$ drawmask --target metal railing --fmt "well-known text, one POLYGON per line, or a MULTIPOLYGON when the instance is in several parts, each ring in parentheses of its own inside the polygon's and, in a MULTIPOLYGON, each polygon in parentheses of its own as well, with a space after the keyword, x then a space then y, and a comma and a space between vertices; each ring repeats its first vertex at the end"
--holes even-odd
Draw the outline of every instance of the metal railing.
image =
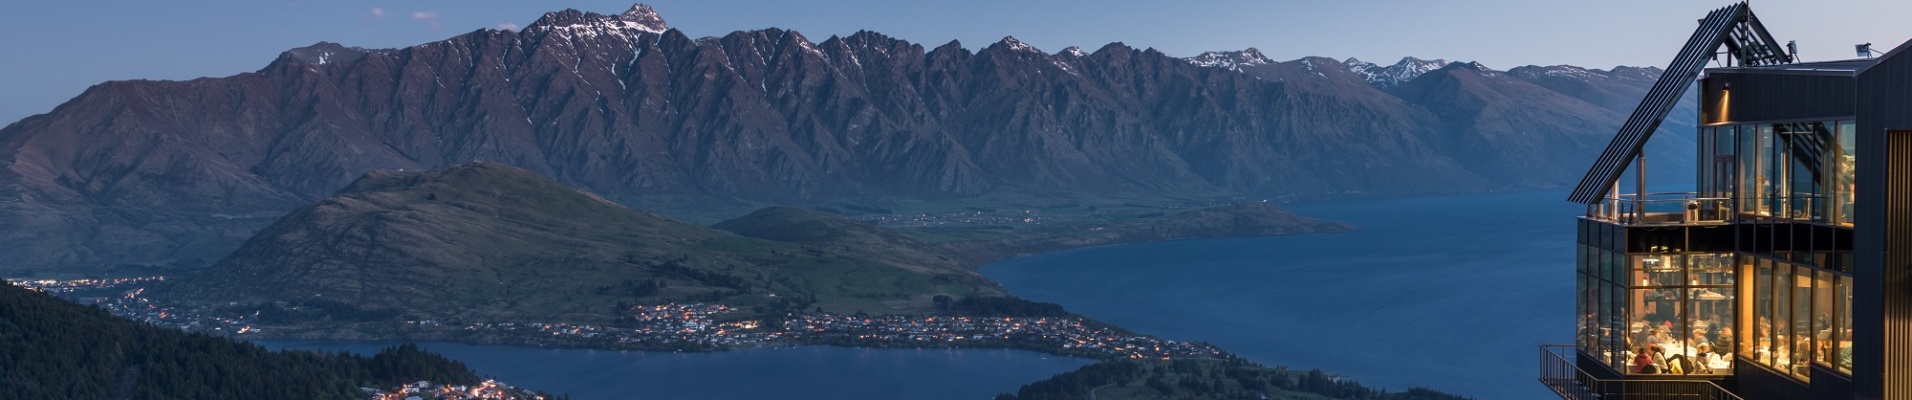
POLYGON ((1552 344, 1540 346, 1540 382, 1566 400, 1743 400, 1742 398, 1708 380, 1640 379, 1600 379, 1579 368, 1574 362, 1577 357, 1573 345, 1552 344))
POLYGON ((1627 194, 1606 197, 1594 204, 1588 205, 1586 218, 1627 225, 1685 225, 1727 223, 1734 214, 1734 199, 1721 197, 1699 197, 1697 193, 1677 192, 1671 193, 1627 194))
POLYGON ((1700 197, 1698 193, 1686 192, 1623 194, 1605 197, 1599 202, 1587 206, 1586 218, 1628 226, 1722 224, 1736 222, 1761 221, 1781 221, 1844 224, 1849 222, 1852 209, 1850 198, 1836 199, 1829 196, 1801 193, 1783 197, 1700 197))

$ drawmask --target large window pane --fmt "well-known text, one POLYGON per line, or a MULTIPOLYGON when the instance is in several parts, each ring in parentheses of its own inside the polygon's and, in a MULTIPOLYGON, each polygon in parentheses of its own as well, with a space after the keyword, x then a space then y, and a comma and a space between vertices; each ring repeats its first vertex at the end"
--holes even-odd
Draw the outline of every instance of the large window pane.
POLYGON ((1787 363, 1790 372, 1797 378, 1808 380, 1810 357, 1813 350, 1812 309, 1814 272, 1810 269, 1802 266, 1792 266, 1789 280, 1791 295, 1790 319, 1792 351, 1791 358, 1787 363))
POLYGON ((1854 121, 1843 121, 1838 124, 1838 138, 1837 155, 1832 157, 1837 165, 1833 188, 1836 193, 1834 203, 1834 211, 1837 215, 1836 222, 1849 226, 1851 225, 1853 210, 1855 167, 1855 147, 1856 143, 1854 121))
POLYGON ((1752 185, 1755 189, 1754 196, 1759 199, 1756 212, 1762 215, 1775 215, 1785 208, 1778 203, 1783 181, 1780 176, 1781 166, 1777 161, 1777 155, 1773 141, 1773 130, 1771 125, 1758 125, 1755 136, 1756 144, 1755 154, 1758 158, 1755 165, 1755 175, 1752 185))
POLYGON ((1833 274, 1827 271, 1815 271, 1812 293, 1812 318, 1813 348, 1812 361, 1819 364, 1830 366, 1832 362, 1833 332, 1833 274))
POLYGON ((1735 346, 1730 348, 1749 359, 1753 359, 1757 353, 1755 347, 1759 342, 1755 321, 1759 320, 1764 315, 1757 312, 1755 307, 1760 297, 1754 294, 1754 288, 1757 281, 1751 257, 1737 257, 1740 263, 1740 274, 1744 279, 1745 284, 1737 286, 1739 302, 1738 319, 1733 331, 1721 331, 1722 342, 1732 342, 1735 346))
POLYGON ((1643 256, 1637 255, 1632 256, 1632 263, 1637 281, 1632 284, 1639 286, 1680 286, 1685 284, 1684 273, 1684 256, 1669 254, 1643 256))
POLYGON ((1692 328, 1687 357, 1702 367, 1694 371, 1699 373, 1726 374, 1731 372, 1730 353, 1733 348, 1730 324, 1734 321, 1733 292, 1731 287, 1689 289, 1688 298, 1692 328))
POLYGON ((1597 354, 1598 349, 1593 347, 1591 330, 1597 320, 1594 312, 1589 308, 1598 300, 1593 297, 1592 287, 1588 274, 1578 274, 1576 281, 1576 309, 1581 317, 1576 322, 1576 347, 1591 354, 1597 354))
POLYGON ((1771 261, 1764 259, 1756 259, 1756 271, 1753 284, 1755 293, 1753 303, 1754 321, 1753 334, 1748 340, 1753 345, 1751 357, 1758 362, 1769 366, 1773 364, 1773 353, 1776 349, 1773 337, 1774 326, 1772 322, 1774 293, 1772 283, 1774 273, 1771 261))
POLYGON ((1612 356, 1611 365, 1620 366, 1622 370, 1630 358, 1627 328, 1627 320, 1622 312, 1627 302, 1626 290, 1620 285, 1616 283, 1607 285, 1608 290, 1605 296, 1605 322, 1607 326, 1606 332, 1609 352, 1612 356))
POLYGON ((1850 276, 1839 276, 1836 283, 1835 296, 1837 315, 1837 333, 1838 337, 1835 350, 1838 355, 1836 361, 1838 370, 1850 374, 1852 365, 1852 314, 1852 285, 1850 276))
MULTIPOLYGON (((1676 288, 1636 288, 1631 291, 1634 305, 1628 331, 1632 336, 1635 352, 1645 352, 1653 357, 1649 359, 1662 367, 1658 369, 1664 372, 1664 360, 1676 354, 1684 354, 1689 351, 1682 336, 1686 330, 1682 302, 1683 292, 1676 288)), ((1642 371, 1637 357, 1629 366, 1633 372, 1642 371)))
POLYGON ((1729 254, 1698 254, 1688 256, 1691 263, 1691 268, 1689 274, 1689 284, 1696 286, 1731 286, 1734 282, 1733 256, 1729 254))

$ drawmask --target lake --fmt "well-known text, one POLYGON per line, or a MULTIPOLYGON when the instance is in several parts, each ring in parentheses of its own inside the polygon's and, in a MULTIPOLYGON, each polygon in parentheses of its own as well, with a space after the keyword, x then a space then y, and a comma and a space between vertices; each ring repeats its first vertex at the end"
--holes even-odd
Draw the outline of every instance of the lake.
MULTIPOLYGON (((1573 310, 1573 216, 1584 209, 1564 201, 1564 192, 1538 192, 1297 204, 1287 207, 1305 215, 1351 223, 1362 229, 1351 233, 1181 241, 1091 248, 1012 259, 987 265, 982 271, 1020 297, 1062 304, 1073 311, 1135 331, 1171 339, 1208 342, 1266 365, 1315 368, 1395 391, 1423 386, 1487 400, 1523 400, 1556 397, 1536 383, 1537 345, 1571 341, 1573 310)), ((831 347, 760 348, 716 353, 661 353, 430 343, 423 345, 511 384, 571 394, 577 400, 645 398, 934 399, 983 399, 1091 362, 1013 349, 866 349, 831 347)), ((389 343, 302 341, 261 341, 270 347, 374 352, 389 343)))
MULTIPOLYGON (((510 385, 569 395, 576 400, 621 399, 735 399, 758 398, 795 399, 987 399, 999 393, 1013 393, 1022 385, 1090 364, 1092 360, 1053 356, 1029 351, 993 349, 876 349, 815 346, 746 349, 709 353, 683 353, 541 348, 537 347, 427 342, 420 346, 467 364, 482 375, 491 375, 510 385)), ((253 341, 272 349, 341 350, 368 355, 399 342, 364 342, 285 340, 253 341)))
POLYGON ((1091 248, 1012 259, 986 266, 982 271, 1020 297, 1061 304, 1072 311, 1139 332, 1172 339, 1209 342, 1265 365, 1321 370, 1396 391, 1419 385, 1487 400, 1558 398, 1537 383, 1537 346, 1544 343, 1571 343, 1573 331, 1574 217, 1585 208, 1566 202, 1564 191, 1289 204, 1297 213, 1354 224, 1362 230, 1348 233, 1184 241, 1091 248))

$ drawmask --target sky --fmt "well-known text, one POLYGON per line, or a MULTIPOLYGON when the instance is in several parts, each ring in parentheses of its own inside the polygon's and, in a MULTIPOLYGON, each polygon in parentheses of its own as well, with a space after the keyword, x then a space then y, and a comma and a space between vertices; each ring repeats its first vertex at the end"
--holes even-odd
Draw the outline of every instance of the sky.
MULTIPOLYGON (((1092 50, 1114 41, 1178 56, 1255 47, 1276 61, 1319 56, 1390 64, 1404 56, 1478 62, 1502 70, 1522 65, 1665 66, 1707 11, 1730 4, 1725 1, 1669 0, 1344 0, 1340 1, 1190 0, 1171 2, 1124 0, 971 0, 957 1, 889 0, 649 0, 669 24, 695 38, 770 27, 798 30, 814 41, 867 29, 932 47, 957 39, 973 51, 1010 35, 1050 53, 1073 45, 1092 50)), ((226 76, 261 69, 284 50, 324 41, 371 48, 396 48, 440 40, 479 29, 515 28, 530 24, 545 12, 570 8, 614 15, 632 6, 630 0, 513 1, 509 0, 90 0, 0 2, 0 15, 10 16, 0 30, 0 125, 49 111, 92 85, 109 80, 147 79, 174 80, 226 76)), ((1900 0, 1753 1, 1752 8, 1780 41, 1797 40, 1802 60, 1853 59, 1852 44, 1871 43, 1883 52, 1912 38, 1912 25, 1899 22, 1912 12, 1912 2, 1900 0)))

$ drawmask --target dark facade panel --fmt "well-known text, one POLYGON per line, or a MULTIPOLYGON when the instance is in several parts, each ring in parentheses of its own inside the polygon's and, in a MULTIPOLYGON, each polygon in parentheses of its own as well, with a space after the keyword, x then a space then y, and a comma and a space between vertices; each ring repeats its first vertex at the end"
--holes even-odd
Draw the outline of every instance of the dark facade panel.
POLYGON ((1735 393, 1747 400, 1772 400, 1835 399, 1839 397, 1825 398, 1815 397, 1813 388, 1792 378, 1747 360, 1739 360, 1735 364, 1735 371, 1734 375, 1736 387, 1735 393))
POLYGON ((1853 76, 1765 73, 1755 70, 1746 71, 1716 70, 1703 81, 1703 93, 1701 101, 1702 119, 1704 123, 1778 121, 1815 119, 1820 120, 1849 117, 1856 114, 1856 90, 1853 76))
POLYGON ((1901 48, 1860 73, 1858 78, 1857 149, 1857 186, 1856 213, 1860 223, 1855 224, 1854 303, 1854 371, 1868 371, 1853 375, 1855 400, 1912 399, 1912 208, 1912 130, 1912 88, 1912 58, 1901 48))

